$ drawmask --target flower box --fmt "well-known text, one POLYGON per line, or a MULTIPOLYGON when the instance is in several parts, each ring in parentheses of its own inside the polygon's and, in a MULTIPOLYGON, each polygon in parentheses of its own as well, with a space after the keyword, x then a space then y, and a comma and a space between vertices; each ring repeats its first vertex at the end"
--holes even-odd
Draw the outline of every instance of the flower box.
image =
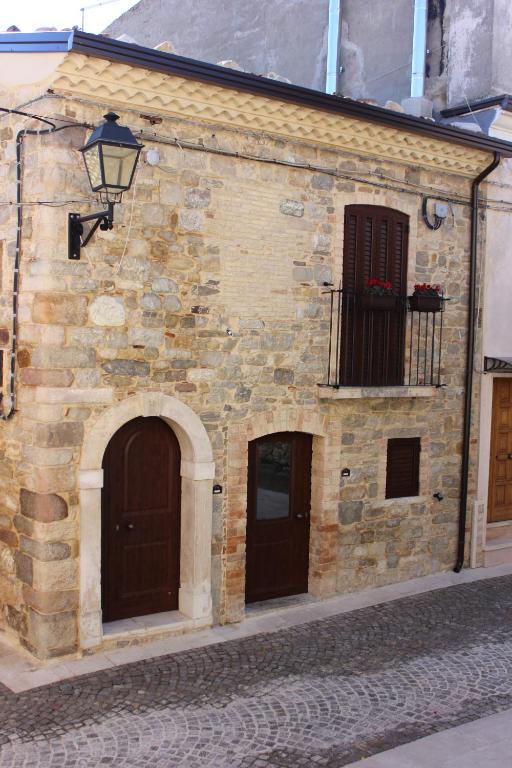
POLYGON ((363 293, 360 297, 361 308, 365 310, 391 311, 396 308, 397 297, 392 294, 385 294, 363 293))
POLYGON ((441 296, 414 294, 408 297, 410 311, 423 312, 438 312, 442 310, 443 299, 441 296))

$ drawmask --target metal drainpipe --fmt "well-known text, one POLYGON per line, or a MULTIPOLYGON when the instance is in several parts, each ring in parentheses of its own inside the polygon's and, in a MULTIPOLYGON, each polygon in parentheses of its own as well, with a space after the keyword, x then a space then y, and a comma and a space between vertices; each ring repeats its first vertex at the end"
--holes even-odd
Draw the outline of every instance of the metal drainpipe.
POLYGON ((471 416, 476 320, 475 314, 476 302, 476 285, 477 263, 479 198, 480 184, 499 164, 501 159, 501 154, 495 151, 494 160, 474 180, 472 184, 471 203, 471 228, 469 290, 468 325, 467 353, 465 383, 465 392, 463 434, 463 448, 461 472, 460 495, 458 540, 457 559, 454 569, 456 573, 460 572, 464 564, 469 470, 471 426, 471 416))
POLYGON ((414 22, 411 79, 411 97, 423 97, 424 93, 425 69, 427 34, 428 4, 428 0, 415 0, 414 9, 414 22))
POLYGON ((329 0, 328 38, 327 62, 326 67, 326 93, 333 94, 337 92, 338 74, 338 47, 340 23, 340 0, 329 0))

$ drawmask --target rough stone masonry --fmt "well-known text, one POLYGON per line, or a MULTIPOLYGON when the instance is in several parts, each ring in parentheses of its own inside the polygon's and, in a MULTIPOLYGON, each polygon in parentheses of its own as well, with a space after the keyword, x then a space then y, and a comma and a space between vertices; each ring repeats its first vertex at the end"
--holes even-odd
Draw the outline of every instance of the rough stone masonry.
MULTIPOLYGON (((120 111, 120 123, 144 132, 145 147, 159 149, 157 166, 141 161, 132 189, 116 208, 114 230, 98 233, 77 262, 67 260, 67 212, 95 210, 79 152, 88 132, 78 127, 24 141, 23 186, 25 201, 65 201, 61 204, 24 206, 15 418, 0 426, 0 586, 2 631, 41 658, 77 653, 84 648, 79 606, 87 599, 84 576, 90 551, 83 525, 94 525, 94 514, 80 505, 94 494, 79 482, 84 446, 100 420, 136 397, 162 394, 187 406, 206 428, 215 464, 215 480, 225 491, 214 498, 211 540, 206 547, 215 622, 240 621, 244 614, 247 441, 272 431, 308 431, 314 434, 309 591, 320 596, 377 586, 447 569, 453 565, 457 529, 468 267, 469 207, 452 202, 450 216, 437 232, 423 226, 419 189, 432 188, 449 197, 468 193, 470 180, 489 161, 485 153, 370 124, 324 113, 229 90, 71 53, 43 85, 54 92, 37 103, 37 112, 96 125, 109 106, 120 111), (445 315, 442 380, 445 386, 426 397, 396 397, 390 389, 334 400, 324 387, 329 343, 329 298, 324 285, 341 279, 344 208, 354 202, 392 207, 410 215, 407 288, 420 281, 442 284, 451 300, 445 315), (422 447, 419 497, 385 500, 385 443, 392 437, 421 437, 422 447), (160 119, 153 128, 143 116, 150 112, 160 119), (431 497, 439 488, 445 495, 441 505, 431 497), (225 149, 227 156, 199 149, 225 149), (341 468, 351 467, 350 477, 341 477, 341 468), (307 164, 334 172, 307 169, 307 164)), ((11 320, 11 280, 16 232, 14 211, 0 207, 2 257, 1 340, 7 367, 11 320)), ((0 132, 4 196, 15 199, 13 140, 25 119, 12 117, 0 132)), ((38 84, 11 92, 12 103, 45 90, 38 84)), ((210 492, 200 492, 193 503, 211 505, 210 492)), ((87 572, 98 584, 101 573, 87 572)))

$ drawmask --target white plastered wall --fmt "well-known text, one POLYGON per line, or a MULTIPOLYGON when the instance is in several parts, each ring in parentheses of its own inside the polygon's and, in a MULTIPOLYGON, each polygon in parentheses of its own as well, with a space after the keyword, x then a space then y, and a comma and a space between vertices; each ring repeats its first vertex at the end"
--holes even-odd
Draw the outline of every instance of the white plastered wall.
MULTIPOLYGON (((483 320, 483 357, 512 357, 512 336, 510 332, 510 297, 512 289, 512 250, 509 245, 512 240, 512 220, 509 212, 487 209, 487 219, 485 249, 483 256, 485 273, 485 290, 481 293, 480 304, 483 320)), ((480 377, 480 408, 478 458, 478 482, 477 499, 473 511, 472 530, 476 533, 471 542, 471 567, 482 566, 482 552, 486 538, 492 416, 493 384, 495 378, 510 375, 501 373, 483 373, 483 358, 476 361, 475 368, 480 377)), ((512 202, 512 160, 503 160, 500 166, 491 176, 491 180, 500 183, 499 187, 487 186, 487 197, 500 198, 512 202)), ((499 109, 488 134, 509 141, 512 137, 512 113, 499 109)))

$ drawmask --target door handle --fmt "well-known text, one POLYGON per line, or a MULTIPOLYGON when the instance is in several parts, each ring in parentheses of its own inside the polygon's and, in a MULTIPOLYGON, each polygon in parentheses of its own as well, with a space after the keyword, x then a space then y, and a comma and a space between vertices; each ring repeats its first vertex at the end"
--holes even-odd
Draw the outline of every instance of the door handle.
POLYGON ((135 527, 135 525, 131 523, 129 523, 126 525, 126 529, 129 530, 133 530, 135 527))
POLYGON ((308 517, 308 515, 307 514, 299 513, 294 517, 297 519, 303 519, 308 517))

